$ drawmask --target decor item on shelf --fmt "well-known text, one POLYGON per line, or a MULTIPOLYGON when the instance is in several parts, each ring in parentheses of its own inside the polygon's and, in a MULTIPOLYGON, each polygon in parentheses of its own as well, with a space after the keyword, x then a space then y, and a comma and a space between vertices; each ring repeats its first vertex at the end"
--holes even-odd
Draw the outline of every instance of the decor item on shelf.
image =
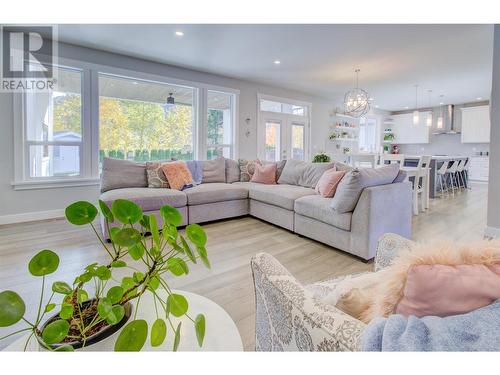
POLYGON ((345 94, 344 101, 344 110, 346 114, 353 117, 358 118, 362 116, 367 113, 370 109, 369 94, 364 90, 359 88, 359 75, 360 69, 355 69, 356 77, 356 87, 345 94))
POLYGON ((413 112, 413 125, 418 125, 420 120, 418 108, 418 84, 416 84, 415 86, 414 84, 415 90, 415 109, 413 112))
POLYGON ((165 117, 167 117, 170 112, 174 111, 176 107, 175 104, 175 100, 173 96, 173 93, 169 93, 169 97, 167 98, 166 103, 162 105, 164 112, 165 117))
POLYGON ((341 133, 341 137, 343 138, 347 138, 349 137, 349 133, 346 131, 342 131, 341 133))
POLYGON ((323 152, 320 152, 313 157, 313 163, 321 163, 330 162, 331 160, 330 156, 323 152))
POLYGON ((433 118, 432 103, 431 98, 432 90, 429 89, 428 91, 429 105, 430 110, 427 115, 426 122, 426 126, 428 127, 432 127, 433 122, 433 118))
POLYGON ((394 154, 399 154, 399 146, 397 145, 392 145, 392 149, 391 153, 394 154))
POLYGON ((349 154, 350 152, 351 151, 349 147, 344 147, 342 151, 344 155, 345 154, 349 154))
POLYGON ((388 152, 389 154, 389 145, 385 144, 387 145, 383 145, 383 153, 387 154, 388 152))
POLYGON ((335 132, 331 134, 330 133, 329 139, 332 140, 339 138, 339 133, 335 132))
POLYGON ((384 137, 383 140, 386 141, 393 141, 395 139, 395 135, 392 133, 386 133, 385 135, 384 133, 384 137))
POLYGON ((139 351, 145 344, 149 334, 152 347, 162 346, 169 329, 174 337, 173 351, 177 350, 181 336, 181 322, 177 323, 175 318, 186 316, 194 323, 198 344, 202 346, 205 333, 205 318, 202 313, 193 318, 188 313, 188 301, 184 296, 172 292, 168 284, 167 275, 180 276, 189 273, 187 262, 197 263, 199 259, 206 267, 210 267, 206 249, 207 235, 198 224, 189 224, 186 228, 186 237, 178 233, 177 228, 182 222, 182 215, 177 209, 167 205, 159 210, 164 225, 160 229, 155 215, 144 215, 141 208, 130 200, 116 199, 110 208, 99 199, 100 212, 110 233, 111 241, 108 246, 98 234, 93 222, 98 214, 98 209, 87 201, 78 201, 68 206, 65 211, 66 220, 75 225, 90 225, 110 259, 106 264, 93 263, 84 268, 83 272, 77 275, 72 284, 62 281, 56 281, 52 284, 50 298, 43 300, 46 293, 44 289, 47 276, 55 272, 59 265, 59 256, 51 250, 45 249, 36 254, 28 264, 29 273, 42 279, 42 290, 35 321, 28 321, 25 302, 16 292, 8 290, 0 292, 0 327, 8 327, 24 319, 28 326, 8 335, 24 332, 30 332, 25 348, 34 335, 42 349, 53 351, 69 351, 94 345, 103 350, 109 349, 105 340, 117 332, 117 338, 114 344, 114 351, 139 351), (159 312, 158 318, 150 328, 145 320, 136 318, 140 298, 145 293, 151 293, 159 312), (109 287, 108 282, 115 279, 120 268, 129 268, 134 272, 121 279, 121 284, 109 287), (59 311, 43 323, 45 315, 53 310, 60 306, 59 311), (95 285, 95 294, 91 298, 85 289, 95 285), (109 227, 115 220, 121 223, 120 227, 109 227), (160 297, 159 288, 165 288, 165 297, 160 297), (144 267, 142 273, 131 263, 144 267), (61 297, 60 305, 54 299, 55 295, 61 297), (130 257, 134 262, 124 261, 125 256, 130 257), (145 232, 151 233, 151 237, 146 237, 145 232))

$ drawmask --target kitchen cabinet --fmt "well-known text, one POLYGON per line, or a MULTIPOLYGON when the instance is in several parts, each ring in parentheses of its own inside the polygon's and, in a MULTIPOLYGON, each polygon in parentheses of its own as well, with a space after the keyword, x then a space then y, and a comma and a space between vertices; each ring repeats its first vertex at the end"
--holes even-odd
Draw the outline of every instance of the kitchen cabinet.
POLYGON ((419 119, 419 124, 415 125, 413 123, 413 114, 411 113, 400 114, 391 116, 393 123, 391 127, 395 136, 394 143, 397 144, 425 144, 429 143, 429 127, 426 126, 426 120, 428 112, 420 112, 419 119))
POLYGON ((461 109, 462 113, 462 122, 461 139, 462 143, 490 143, 490 115, 489 106, 476 106, 474 107, 466 107, 461 109))
POLYGON ((470 164, 468 174, 470 180, 479 181, 488 181, 489 173, 489 158, 482 156, 474 156, 470 158, 470 164))

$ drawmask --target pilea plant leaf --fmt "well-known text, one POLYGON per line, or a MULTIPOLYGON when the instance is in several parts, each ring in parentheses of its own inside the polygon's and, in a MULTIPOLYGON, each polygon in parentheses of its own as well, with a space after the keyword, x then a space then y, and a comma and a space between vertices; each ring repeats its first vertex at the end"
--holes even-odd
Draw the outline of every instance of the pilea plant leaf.
POLYGON ((181 241, 183 248, 184 252, 192 262, 196 264, 197 263, 196 258, 194 255, 194 254, 189 245, 183 236, 181 236, 181 241))
POLYGON ((44 329, 42 333, 42 338, 45 343, 49 345, 61 342, 67 335, 70 327, 69 323, 65 320, 56 320, 56 321, 49 323, 44 329))
POLYGON ((68 206, 65 210, 65 216, 69 222, 75 225, 81 225, 90 224, 94 220, 98 213, 97 208, 92 204, 86 201, 78 201, 68 206))
POLYGON ((144 274, 141 272, 138 271, 133 273, 133 280, 137 283, 138 283, 144 278, 144 274))
POLYGON ((205 232, 200 225, 196 224, 189 224, 186 228, 186 233, 190 241, 195 245, 199 247, 203 247, 205 246, 207 241, 207 237, 205 232))
POLYGON ((188 267, 186 263, 183 259, 176 257, 174 258, 170 258, 167 260, 167 264, 169 271, 176 276, 178 276, 189 273, 189 271, 188 267))
POLYGON ((123 228, 114 234, 113 238, 113 242, 118 245, 120 246, 129 247, 133 246, 139 242, 141 238, 141 235, 139 231, 138 231, 134 228, 123 228))
POLYGON ((107 317, 111 312, 113 307, 110 301, 107 297, 104 297, 100 299, 97 307, 97 311, 100 317, 104 319, 108 318, 107 317))
POLYGON ((148 326, 146 320, 135 320, 125 325, 125 326, 120 333, 115 343, 114 350, 117 351, 140 351, 144 345, 146 341, 148 332, 148 326))
POLYGON ((63 345, 58 347, 53 351, 62 352, 73 352, 75 351, 73 347, 74 346, 68 345, 63 345))
POLYGON ((114 268, 122 268, 127 266, 127 263, 125 261, 121 260, 116 260, 111 263, 111 266, 114 268))
POLYGON ((169 205, 166 205, 162 207, 161 206, 160 213, 165 223, 176 227, 180 225, 182 222, 182 216, 180 212, 175 208, 169 205))
POLYGON ((100 200, 98 202, 102 214, 110 223, 114 222, 114 217, 111 211, 104 201, 100 200))
POLYGON ((67 303, 63 303, 61 307, 61 312, 60 310, 59 316, 60 318, 65 320, 71 318, 73 315, 74 309, 72 305, 72 304, 67 303))
POLYGON ((57 281, 52 284, 52 291, 55 293, 63 294, 65 295, 69 294, 73 291, 71 287, 65 282, 61 281, 57 281))
POLYGON ((150 338, 151 342, 151 346, 156 347, 160 346, 164 341, 166 337, 167 331, 167 327, 165 321, 162 319, 157 319, 153 324, 151 330, 151 336, 150 338))
POLYGON ((142 218, 143 214, 141 209, 138 205, 131 201, 122 199, 117 199, 113 202, 111 210, 115 218, 124 224, 133 224, 137 222, 142 218))
POLYGON ((123 296, 124 292, 123 288, 120 286, 114 286, 110 288, 107 293, 107 297, 111 303, 111 304, 115 304, 119 302, 123 296))
POLYGON ((132 259, 137 260, 138 260, 144 255, 145 249, 142 243, 140 242, 138 242, 132 246, 128 248, 128 252, 132 259))
POLYGON ((12 291, 7 290, 0 293, 0 327, 5 327, 10 326, 18 322, 24 316, 26 308, 24 302, 20 296, 16 293, 12 291))
POLYGON ((200 347, 204 344, 203 343, 205 335, 205 318, 203 314, 198 314, 195 320, 195 328, 197 340, 200 347))
POLYGON ((81 304, 89 299, 88 293, 83 289, 78 289, 77 294, 77 301, 80 305, 81 304))
POLYGON ((51 311, 55 308, 56 304, 54 303, 50 303, 46 305, 44 310, 46 313, 51 311))
POLYGON ((135 285, 135 282, 133 278, 131 277, 123 277, 122 280, 121 285, 122 287, 125 291, 131 288, 135 285))
POLYGON ((119 305, 114 305, 109 313, 106 318, 106 322, 111 325, 114 325, 119 323, 123 318, 125 314, 125 310, 123 306, 119 305))
POLYGON ((156 218, 154 214, 151 214, 149 217, 149 221, 151 236, 152 234, 153 241, 157 248, 160 248, 160 237, 158 229, 158 226, 156 218))
POLYGON ((178 231, 176 227, 175 226, 166 224, 162 229, 162 233, 167 242, 172 245, 176 243, 178 235, 178 231))
POLYGON ((175 335, 174 339, 173 350, 174 352, 177 351, 180 341, 181 326, 182 322, 179 322, 179 323, 175 331, 175 335))
POLYGON ((105 266, 101 266, 97 268, 96 272, 96 276, 101 280, 106 281, 104 280, 109 280, 111 277, 111 271, 105 266))
POLYGON ((209 263, 207 252, 205 247, 197 247, 197 251, 200 257, 200 258, 206 267, 209 268, 211 267, 210 262, 209 263))
POLYGON ((139 222, 142 227, 148 231, 150 230, 149 220, 149 216, 145 215, 143 215, 139 222))
POLYGON ((45 249, 36 254, 30 261, 28 265, 29 272, 34 276, 44 276, 52 273, 56 271, 58 267, 59 263, 59 259, 58 255, 54 252, 50 250, 45 249))
POLYGON ((176 317, 179 317, 185 314, 188 310, 188 302, 184 296, 177 294, 170 294, 167 299, 167 303, 168 307, 170 313, 176 317))
POLYGON ((159 286, 160 285, 160 281, 158 277, 156 276, 152 277, 151 277, 148 284, 148 289, 152 290, 150 291, 155 291, 159 286))

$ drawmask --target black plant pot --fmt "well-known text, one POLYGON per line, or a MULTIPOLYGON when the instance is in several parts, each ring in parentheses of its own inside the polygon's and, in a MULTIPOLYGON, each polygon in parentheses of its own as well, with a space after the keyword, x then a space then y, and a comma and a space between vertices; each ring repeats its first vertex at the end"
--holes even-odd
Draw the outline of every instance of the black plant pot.
MULTIPOLYGON (((57 349, 61 347, 70 345, 75 349, 87 348, 97 343, 101 342, 111 336, 122 328, 128 321, 132 314, 132 305, 129 301, 124 306, 125 312, 124 316, 120 322, 114 325, 107 325, 100 330, 96 333, 88 337, 85 344, 81 341, 58 343, 49 345, 53 350, 57 349)), ((58 314, 48 319, 42 326, 41 329, 42 332, 48 324, 56 320, 60 319, 58 314)), ((42 338, 37 335, 36 337, 41 347, 45 348, 47 344, 43 342, 42 338)), ((82 305, 87 306, 94 301, 89 299, 89 301, 85 301, 82 305)))

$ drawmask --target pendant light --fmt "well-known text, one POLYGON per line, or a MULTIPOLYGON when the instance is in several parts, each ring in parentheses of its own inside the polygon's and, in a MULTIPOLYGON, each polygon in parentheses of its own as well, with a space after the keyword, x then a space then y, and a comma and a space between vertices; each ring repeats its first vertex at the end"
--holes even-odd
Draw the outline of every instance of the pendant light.
POLYGON ((166 103, 162 105, 164 112, 164 116, 167 117, 170 112, 174 111, 176 107, 175 102, 175 100, 173 96, 173 93, 169 93, 169 97, 167 98, 166 103))
POLYGON ((418 85, 415 85, 415 109, 413 112, 413 125, 418 125, 420 120, 418 108, 418 85))
POLYGON ((428 91, 429 105, 430 110, 427 115, 426 122, 426 126, 428 127, 432 127, 433 123, 433 111, 431 102, 431 98, 432 90, 429 89, 428 91))
POLYGON ((358 83, 359 79, 358 78, 360 69, 355 69, 356 77, 356 87, 345 94, 344 101, 344 113, 353 117, 358 118, 364 115, 370 110, 369 95, 365 90, 359 88, 358 83))
POLYGON ((442 99, 444 96, 445 95, 440 95, 440 107, 439 114, 437 120, 437 127, 438 129, 442 129, 443 127, 443 108, 442 106, 444 103, 442 99))

